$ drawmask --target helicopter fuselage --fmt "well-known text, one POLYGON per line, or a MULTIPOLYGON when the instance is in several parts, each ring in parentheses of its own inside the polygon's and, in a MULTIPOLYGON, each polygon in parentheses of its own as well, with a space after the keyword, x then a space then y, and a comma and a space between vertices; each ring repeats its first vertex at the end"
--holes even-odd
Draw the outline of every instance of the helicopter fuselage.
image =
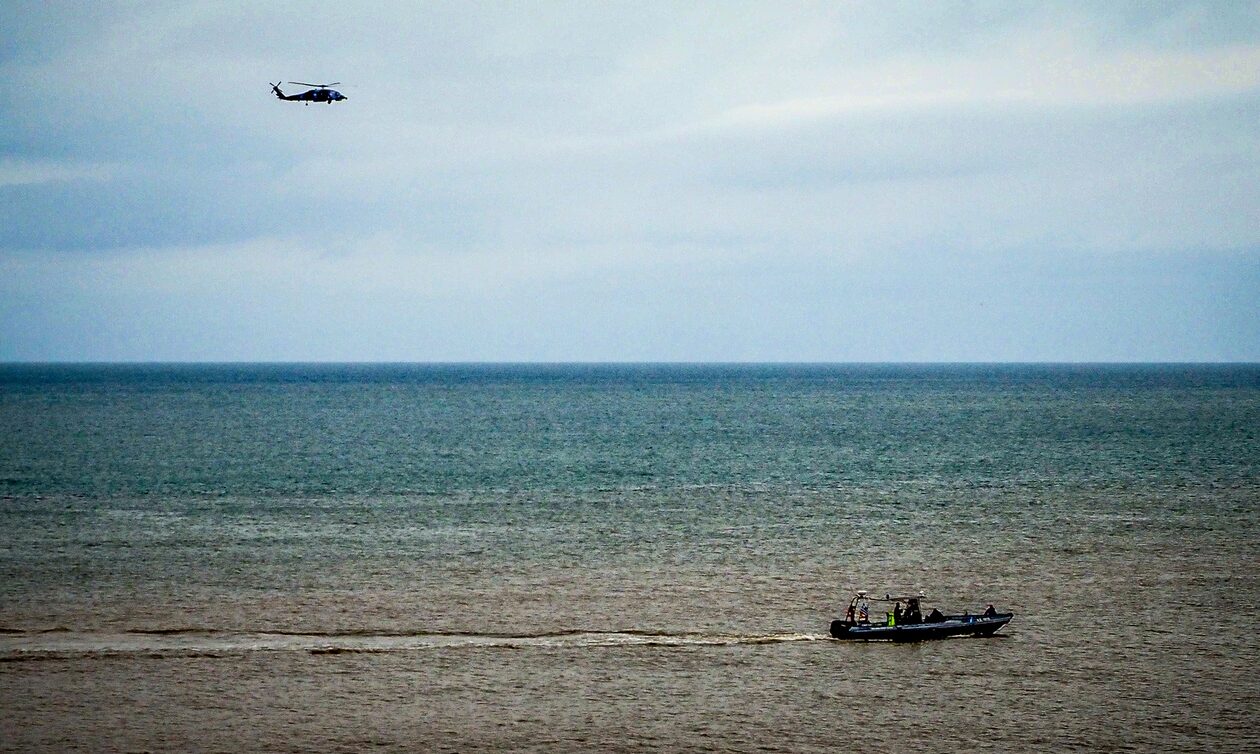
POLYGON ((312 89, 298 94, 286 95, 280 90, 278 85, 273 85, 273 90, 278 98, 288 101, 300 101, 308 104, 312 102, 332 104, 332 102, 349 99, 336 90, 324 87, 312 89))

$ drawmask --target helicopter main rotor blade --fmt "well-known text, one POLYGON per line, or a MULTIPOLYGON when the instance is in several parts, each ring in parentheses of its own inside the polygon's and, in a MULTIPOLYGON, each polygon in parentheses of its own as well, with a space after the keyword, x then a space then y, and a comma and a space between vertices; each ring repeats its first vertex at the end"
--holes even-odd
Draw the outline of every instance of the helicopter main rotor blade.
POLYGON ((289 81, 288 83, 301 86, 306 86, 320 88, 325 88, 333 86, 340 84, 340 82, 334 82, 327 84, 314 84, 302 82, 289 81))

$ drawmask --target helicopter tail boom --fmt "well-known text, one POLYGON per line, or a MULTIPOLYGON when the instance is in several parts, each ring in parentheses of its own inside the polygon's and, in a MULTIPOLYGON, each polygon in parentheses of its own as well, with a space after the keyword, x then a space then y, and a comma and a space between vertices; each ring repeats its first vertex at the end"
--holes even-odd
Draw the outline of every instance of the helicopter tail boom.
POLYGON ((276 82, 278 83, 272 84, 272 89, 278 98, 284 100, 289 98, 280 90, 279 85, 280 82, 276 82))

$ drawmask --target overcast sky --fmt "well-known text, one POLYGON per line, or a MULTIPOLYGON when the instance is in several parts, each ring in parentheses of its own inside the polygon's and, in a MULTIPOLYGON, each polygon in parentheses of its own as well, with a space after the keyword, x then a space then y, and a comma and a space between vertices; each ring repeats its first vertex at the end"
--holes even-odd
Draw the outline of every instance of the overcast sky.
POLYGON ((5 1, 0 17, 0 360, 667 361, 1260 361, 1260 2, 1245 3, 695 3, 470 3, 68 3, 5 1), (307 106, 274 98, 269 81, 340 81, 348 102, 307 106))

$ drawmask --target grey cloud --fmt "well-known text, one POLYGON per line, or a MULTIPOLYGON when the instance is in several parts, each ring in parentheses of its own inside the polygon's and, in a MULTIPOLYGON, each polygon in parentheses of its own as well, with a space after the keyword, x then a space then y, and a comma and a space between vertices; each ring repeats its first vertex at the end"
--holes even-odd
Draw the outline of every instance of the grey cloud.
POLYGON ((1240 312, 1260 297, 1254 272, 1260 241, 1260 86, 1249 66, 1260 52, 1260 12, 1250 3, 679 4, 462 3, 248 6, 191 3, 4 5, 0 73, 13 89, 0 103, 0 163, 22 179, 0 182, 0 260, 13 268, 0 319, 0 358, 233 358, 988 358, 1225 357, 1260 353, 1260 336, 1240 312), (278 102, 267 91, 275 78, 342 80, 349 103, 310 107, 278 102), (96 289, 90 259, 120 265, 116 284, 96 289), (179 265, 197 265, 201 287, 181 288, 179 265), (394 311, 394 334, 361 335, 394 311), (270 263, 278 239, 302 251, 270 263), (1098 258, 1068 275, 1056 263, 1098 258), (232 311, 250 311, 252 331, 232 311), (227 268, 198 266, 199 254, 227 268))

